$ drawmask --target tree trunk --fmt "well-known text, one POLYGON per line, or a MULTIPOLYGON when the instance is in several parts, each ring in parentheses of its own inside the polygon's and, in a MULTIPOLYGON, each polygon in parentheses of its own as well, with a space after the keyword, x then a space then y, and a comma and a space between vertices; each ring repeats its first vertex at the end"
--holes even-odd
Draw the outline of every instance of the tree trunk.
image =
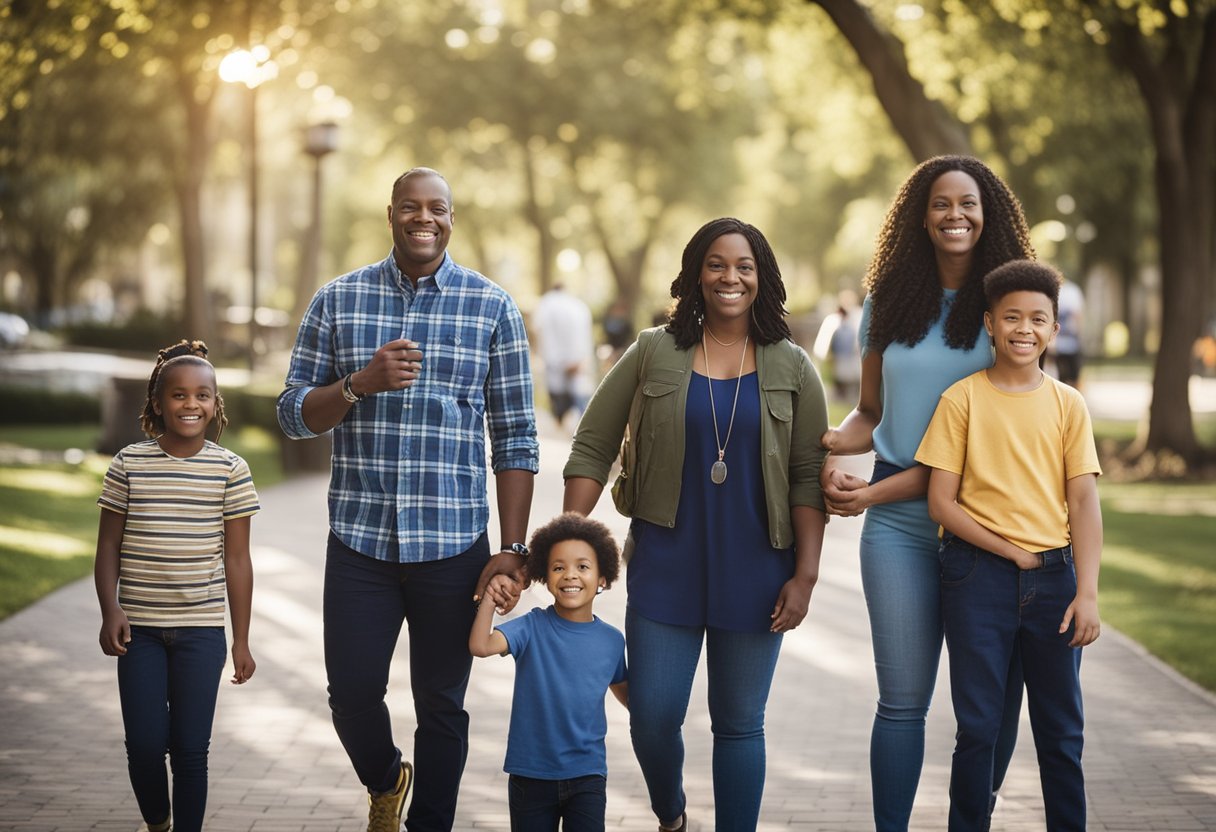
POLYGON ((35 289, 35 319, 39 327, 47 327, 51 321, 51 316, 59 300, 57 289, 59 278, 55 248, 40 237, 33 241, 26 257, 33 277, 35 289))
POLYGON ((1175 452, 1191 463, 1202 455, 1194 430, 1188 391, 1192 345, 1200 333, 1212 266, 1213 203, 1216 191, 1216 10, 1211 10, 1203 22, 1197 62, 1189 67, 1181 21, 1171 18, 1162 33, 1168 42, 1159 64, 1135 24, 1123 22, 1113 27, 1111 58, 1119 65, 1127 67, 1137 82, 1149 114, 1156 153, 1155 170, 1161 270, 1162 302, 1161 340, 1155 363, 1146 450, 1175 452))
POLYGON ((646 223, 646 231, 639 243, 622 255, 613 249, 611 237, 598 213, 592 207, 590 213, 592 225, 613 276, 617 291, 617 298, 625 303, 631 318, 636 318, 636 309, 640 300, 644 266, 650 250, 657 238, 657 234, 665 209, 661 209, 650 222, 646 223))
POLYGON ((205 248, 202 215, 202 184, 206 167, 209 147, 208 131, 210 96, 200 100, 196 93, 197 79, 179 67, 177 78, 177 87, 186 122, 184 157, 176 164, 175 188, 179 209, 184 277, 184 307, 182 315, 186 336, 193 339, 215 340, 206 283, 205 248))
POLYGON ((871 76, 876 95, 895 129, 916 160, 920 161, 941 154, 972 154, 972 146, 968 134, 958 120, 938 102, 928 98, 921 83, 914 78, 909 71, 902 43, 885 31, 873 18, 868 8, 855 0, 807 0, 824 9, 838 29, 854 49, 859 59, 871 76))
POLYGON ((540 295, 546 293, 554 284, 553 271, 555 242, 549 228, 545 213, 540 203, 537 183, 536 179, 537 175, 531 149, 525 143, 520 146, 523 157, 527 200, 524 206, 525 216, 537 231, 537 268, 540 295))

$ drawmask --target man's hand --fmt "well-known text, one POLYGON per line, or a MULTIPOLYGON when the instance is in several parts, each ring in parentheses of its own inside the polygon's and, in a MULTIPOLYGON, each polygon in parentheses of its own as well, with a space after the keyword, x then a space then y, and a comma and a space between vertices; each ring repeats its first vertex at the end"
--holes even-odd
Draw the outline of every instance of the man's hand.
POLYGON ((404 389, 412 386, 420 375, 423 356, 418 343, 405 339, 397 339, 380 347, 365 367, 355 373, 352 379, 352 389, 356 394, 365 395, 394 390, 404 389))
MULTIPOLYGON (((524 571, 525 558, 513 552, 500 552, 492 556, 482 571, 477 583, 473 600, 478 603, 487 592, 487 586, 497 575, 506 575, 513 583, 513 592, 507 597, 491 598, 496 608, 505 613, 513 609, 526 582, 524 571)), ((495 582, 495 591, 497 595, 506 587, 500 582, 495 582)))

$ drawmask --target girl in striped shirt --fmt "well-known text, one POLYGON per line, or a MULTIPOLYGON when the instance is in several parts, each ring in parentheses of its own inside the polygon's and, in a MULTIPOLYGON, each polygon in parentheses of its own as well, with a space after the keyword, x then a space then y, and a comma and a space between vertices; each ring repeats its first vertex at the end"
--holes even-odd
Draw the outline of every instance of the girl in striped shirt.
POLYGON ((233 684, 244 684, 256 670, 248 643, 253 578, 249 550, 250 518, 260 507, 246 461, 205 437, 211 422, 218 422, 217 441, 227 420, 204 342, 183 342, 161 350, 151 375, 140 425, 150 439, 127 446, 114 457, 103 484, 94 578, 102 614, 100 642, 103 653, 116 657, 130 779, 143 818, 150 832, 195 832, 202 828, 207 792, 207 755, 220 677, 226 661, 225 592, 232 620, 233 684), (166 752, 170 756, 173 774, 172 802, 165 765, 166 752))

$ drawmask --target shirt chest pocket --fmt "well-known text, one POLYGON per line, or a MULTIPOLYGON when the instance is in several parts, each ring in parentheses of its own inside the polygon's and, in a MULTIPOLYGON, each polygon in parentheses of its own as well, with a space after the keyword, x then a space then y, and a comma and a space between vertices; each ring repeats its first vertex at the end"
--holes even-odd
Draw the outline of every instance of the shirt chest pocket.
POLYGON ((482 344, 474 333, 460 328, 443 328, 431 333, 427 343, 422 346, 423 356, 423 374, 429 377, 430 383, 444 386, 454 391, 482 390, 488 373, 488 345, 482 344))

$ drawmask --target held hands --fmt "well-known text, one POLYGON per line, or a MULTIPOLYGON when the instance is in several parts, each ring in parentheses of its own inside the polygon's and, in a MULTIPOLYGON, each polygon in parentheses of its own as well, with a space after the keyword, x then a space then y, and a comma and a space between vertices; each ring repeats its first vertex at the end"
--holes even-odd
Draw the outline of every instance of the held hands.
POLYGON ((232 651, 234 674, 230 683, 238 685, 243 684, 251 678, 256 669, 256 664, 247 645, 233 644, 232 651))
POLYGON ((488 601, 493 604, 497 613, 503 614, 514 606, 521 594, 521 587, 509 576, 505 574, 498 574, 493 577, 485 587, 483 602, 488 601))
POLYGON ((420 375, 423 356, 418 343, 405 339, 398 339, 387 343, 378 349, 366 366, 357 372, 352 380, 354 392, 363 395, 408 388, 413 385, 420 375))
POLYGON ((477 583, 473 600, 479 602, 484 594, 494 603, 497 610, 503 614, 511 611, 518 601, 525 583, 524 568, 525 559, 519 555, 512 552, 500 552, 492 556, 482 571, 477 583), (505 580, 499 581, 499 576, 505 580))
POLYGON ((1066 610, 1059 629, 1061 635, 1066 633, 1070 625, 1075 625, 1074 636, 1069 643, 1069 647, 1082 647, 1091 644, 1099 637, 1101 628, 1097 602, 1096 598, 1084 598, 1077 596, 1066 610))
POLYGON ((99 643, 104 654, 110 656, 120 656, 128 653, 125 645, 131 641, 131 628, 125 612, 120 608, 116 608, 103 614, 103 620, 99 636, 99 643))
POLYGON ((795 629, 802 621, 808 612, 810 600, 815 581, 797 577, 788 580, 782 588, 771 616, 773 622, 770 628, 771 632, 782 633, 795 629))
POLYGON ((830 468, 825 464, 821 477, 821 488, 825 502, 826 511, 830 514, 847 517, 861 515, 869 506, 869 483, 864 479, 840 470, 834 466, 830 468))

